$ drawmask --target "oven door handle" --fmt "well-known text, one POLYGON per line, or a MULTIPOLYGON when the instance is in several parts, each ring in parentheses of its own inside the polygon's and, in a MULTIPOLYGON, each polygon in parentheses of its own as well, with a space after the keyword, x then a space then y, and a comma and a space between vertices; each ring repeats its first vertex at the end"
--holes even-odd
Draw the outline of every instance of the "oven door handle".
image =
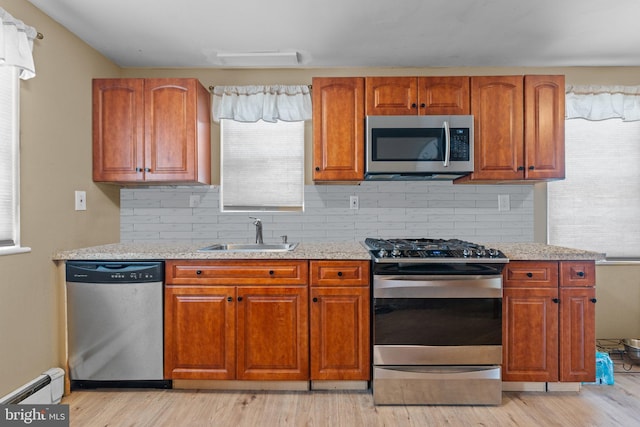
POLYGON ((481 275, 458 276, 440 275, 430 276, 396 275, 387 276, 383 275, 373 275, 373 298, 502 298, 502 276, 498 275, 480 276, 481 275))

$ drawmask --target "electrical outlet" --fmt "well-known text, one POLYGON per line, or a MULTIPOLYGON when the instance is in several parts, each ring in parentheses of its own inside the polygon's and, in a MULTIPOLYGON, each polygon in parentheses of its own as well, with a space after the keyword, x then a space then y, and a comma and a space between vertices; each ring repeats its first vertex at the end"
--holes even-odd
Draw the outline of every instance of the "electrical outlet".
POLYGON ((75 191, 75 210, 78 211, 85 210, 87 209, 86 204, 86 192, 84 191, 75 191))
POLYGON ((350 209, 359 209, 359 200, 358 196, 350 196, 350 202, 349 200, 350 205, 350 209))
POLYGON ((189 201, 189 207, 193 208, 199 206, 201 200, 200 195, 191 195, 189 201))
POLYGON ((507 193, 503 195, 498 195, 498 210, 501 211, 510 211, 510 197, 507 193))

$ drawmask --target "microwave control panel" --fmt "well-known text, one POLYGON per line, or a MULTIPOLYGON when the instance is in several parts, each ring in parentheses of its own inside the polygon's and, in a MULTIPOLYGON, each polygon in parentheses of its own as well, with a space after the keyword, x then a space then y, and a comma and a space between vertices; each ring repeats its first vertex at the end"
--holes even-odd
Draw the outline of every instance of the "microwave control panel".
POLYGON ((469 141, 469 128, 451 128, 450 131, 451 153, 450 158, 453 161, 468 161, 470 156, 469 141))

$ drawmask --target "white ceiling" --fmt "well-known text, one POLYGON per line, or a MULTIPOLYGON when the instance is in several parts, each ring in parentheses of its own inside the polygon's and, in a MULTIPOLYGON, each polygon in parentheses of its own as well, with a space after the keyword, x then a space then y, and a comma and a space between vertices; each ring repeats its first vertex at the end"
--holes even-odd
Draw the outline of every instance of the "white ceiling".
POLYGON ((121 67, 174 67, 213 68, 224 66, 217 57, 218 52, 299 52, 300 67, 355 67, 564 66, 640 66, 640 0, 286 0, 28 0, 33 4, 121 67))

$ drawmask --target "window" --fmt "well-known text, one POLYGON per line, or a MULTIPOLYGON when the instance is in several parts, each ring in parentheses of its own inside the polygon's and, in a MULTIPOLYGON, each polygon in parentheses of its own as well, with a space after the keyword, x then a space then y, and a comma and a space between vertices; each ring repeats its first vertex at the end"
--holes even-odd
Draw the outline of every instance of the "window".
POLYGON ((29 251, 30 248, 20 248, 19 203, 19 128, 20 124, 19 117, 20 79, 29 79, 35 77, 35 70, 32 52, 33 39, 38 35, 35 29, 14 18, 0 7, 0 166, 0 255, 29 251))
POLYGON ((548 224, 550 244, 572 247, 606 253, 608 258, 640 258, 640 121, 625 122, 619 119, 592 121, 579 119, 565 121, 566 167, 566 180, 548 183, 548 224))
POLYGON ((19 127, 19 69, 15 67, 3 66, 0 69, 0 254, 14 251, 19 245, 19 147, 18 145, 19 127))
POLYGON ((287 122, 283 121, 267 122, 260 120, 256 122, 243 122, 226 119, 221 119, 221 211, 303 211, 304 191, 304 121, 287 122))

